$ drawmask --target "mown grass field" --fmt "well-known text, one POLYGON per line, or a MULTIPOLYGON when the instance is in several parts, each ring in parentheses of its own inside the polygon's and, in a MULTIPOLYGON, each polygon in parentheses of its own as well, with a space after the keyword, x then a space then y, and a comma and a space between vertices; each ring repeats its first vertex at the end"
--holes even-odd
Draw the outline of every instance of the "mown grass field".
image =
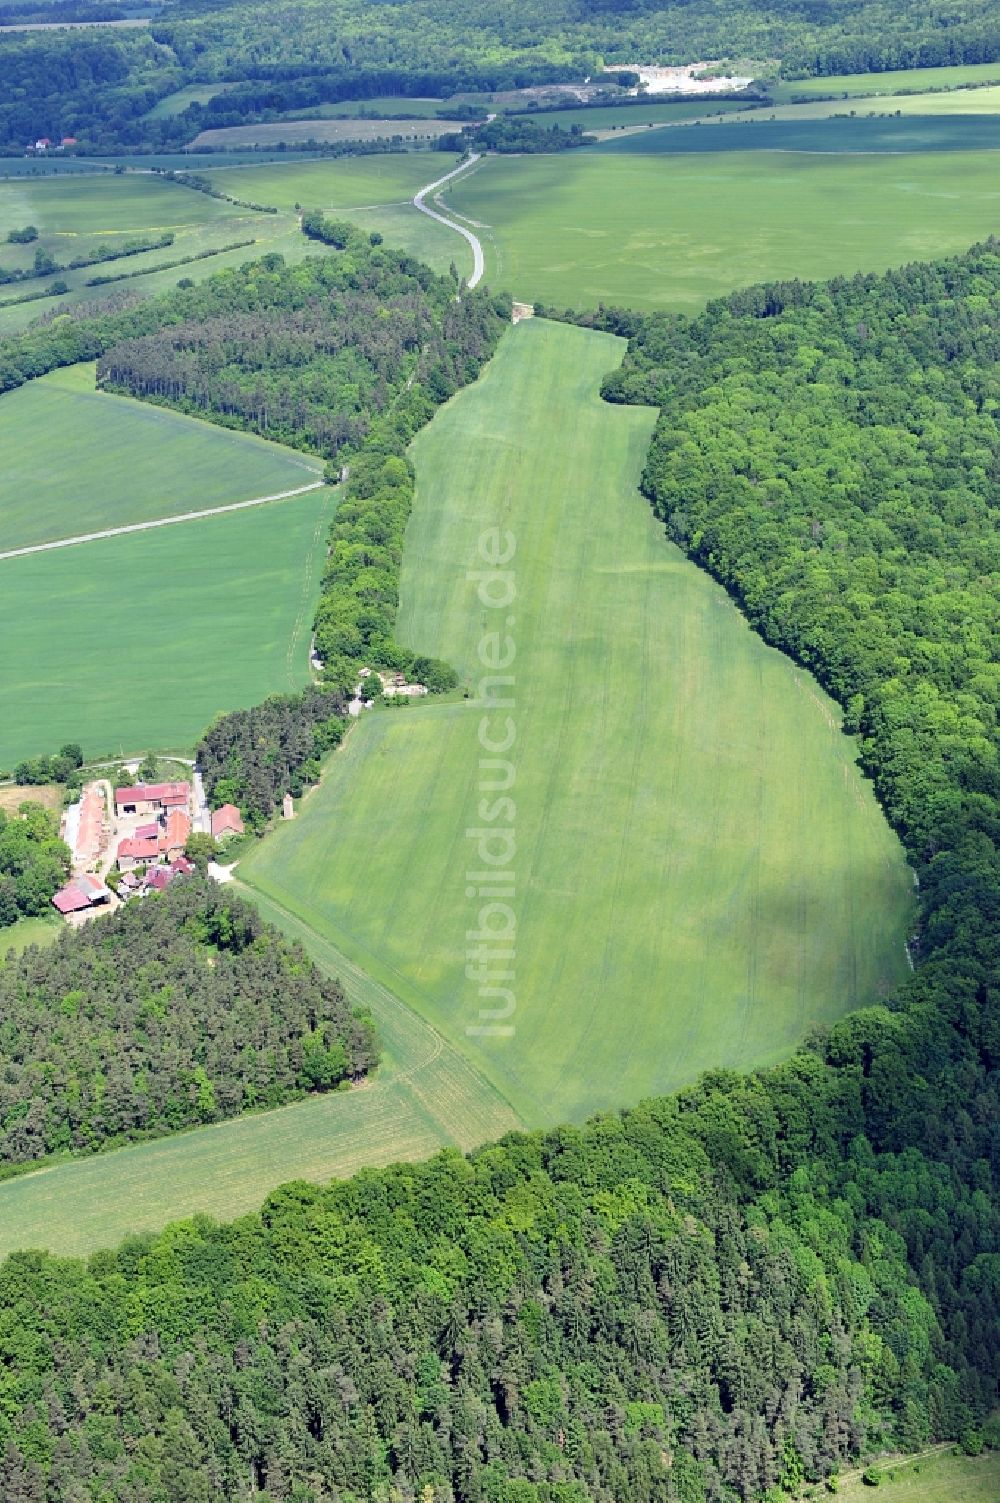
POLYGON ((859 1503, 876 1498, 882 1503, 995 1503, 1000 1496, 1000 1453, 992 1452, 973 1458, 949 1451, 916 1460, 905 1458, 881 1465, 882 1481, 877 1492, 855 1475, 841 1485, 837 1496, 846 1503, 859 1503))
POLYGON ((5 457, 0 476, 0 551, 278 493, 303 486, 322 476, 322 465, 294 451, 149 404, 96 391, 93 364, 62 369, 0 397, 0 451, 5 457))
MULTIPOLYGON (((607 147, 555 157, 491 158, 449 189, 445 199, 460 212, 483 224, 488 279, 520 299, 585 309, 602 302, 694 312, 709 299, 757 281, 785 277, 819 277, 885 267, 957 251, 995 231, 1000 213, 1000 185, 995 154, 970 152, 858 156, 737 151, 691 157, 615 152, 607 147)), ((646 132, 639 138, 729 130, 725 124, 646 132)), ((765 127, 761 125, 740 128, 746 136, 765 127)))
MULTIPOLYGON (((267 506, 0 562, 0 704, 0 768, 10 767, 21 757, 52 751, 67 740, 79 741, 88 757, 151 746, 176 748, 193 742, 216 713, 301 685, 307 680, 309 634, 333 492, 324 489, 267 506)), ((188 501, 197 497, 197 482, 186 476, 183 483, 188 501)))
POLYGON ((600 403, 599 377, 621 357, 620 341, 537 321, 512 332, 482 380, 451 403, 413 445, 419 488, 404 559, 400 630, 407 643, 450 658, 475 682, 477 643, 490 622, 467 579, 483 529, 498 525, 517 539, 517 597, 510 631, 516 646, 516 1006, 511 1037, 472 1037, 486 1003, 465 973, 466 934, 476 929, 480 903, 465 874, 484 865, 465 832, 481 823, 477 737, 482 709, 466 702, 373 713, 358 726, 295 822, 280 829, 240 865, 244 881, 294 913, 430 1021, 485 1072, 528 1122, 557 1121, 674 1088, 710 1065, 758 1065, 785 1055, 807 1028, 880 994, 901 979, 912 885, 899 848, 856 771, 833 709, 807 677, 756 640, 722 592, 670 547, 635 489, 654 414, 600 403))

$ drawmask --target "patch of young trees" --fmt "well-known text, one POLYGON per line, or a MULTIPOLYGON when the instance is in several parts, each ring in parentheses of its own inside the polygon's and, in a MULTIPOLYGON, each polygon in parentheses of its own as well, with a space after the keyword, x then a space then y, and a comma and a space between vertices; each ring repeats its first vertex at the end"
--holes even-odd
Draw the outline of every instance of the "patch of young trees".
POLYGON ((59 817, 38 803, 24 801, 15 815, 0 809, 0 931, 23 917, 37 916, 48 911, 52 896, 65 880, 69 870, 70 852, 59 836, 59 817))
MULTIPOLYGON (((363 1075, 377 1063, 378 1050, 372 1021, 350 1009, 338 984, 321 976, 302 951, 262 923, 254 909, 206 879, 178 879, 162 894, 134 902, 112 917, 63 934, 52 947, 30 947, 0 967, 0 1165, 23 1164, 59 1151, 92 1151, 105 1145, 228 1118, 252 1107, 273 1107, 363 1075)), ((0 872, 2 864, 11 823, 0 824, 0 872)))

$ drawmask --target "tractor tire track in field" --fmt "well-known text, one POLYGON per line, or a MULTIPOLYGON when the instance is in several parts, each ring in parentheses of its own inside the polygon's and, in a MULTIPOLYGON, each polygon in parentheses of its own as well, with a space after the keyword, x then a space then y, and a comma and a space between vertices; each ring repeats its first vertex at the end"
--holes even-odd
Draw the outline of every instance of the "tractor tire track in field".
POLYGON ((474 166, 480 159, 480 153, 472 153, 467 160, 442 177, 420 189, 412 200, 413 206, 421 212, 462 236, 472 248, 474 261, 473 273, 466 285, 471 289, 476 287, 484 275, 485 263, 481 241, 475 233, 445 214, 428 206, 424 201, 427 194, 437 195, 437 191, 474 166))
POLYGON ((305 494, 326 485, 325 479, 317 479, 309 484, 275 494, 121 526, 17 548, 0 552, 0 561, 26 556, 177 524, 260 506, 305 494))

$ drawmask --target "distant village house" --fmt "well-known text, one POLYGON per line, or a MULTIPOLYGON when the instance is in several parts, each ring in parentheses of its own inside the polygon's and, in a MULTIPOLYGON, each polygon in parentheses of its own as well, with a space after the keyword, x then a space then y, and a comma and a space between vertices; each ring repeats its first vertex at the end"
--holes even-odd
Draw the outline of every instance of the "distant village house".
POLYGON ((112 894, 110 890, 101 879, 90 874, 83 874, 74 878, 56 893, 52 899, 53 905, 59 913, 66 917, 85 914, 110 902, 112 894))

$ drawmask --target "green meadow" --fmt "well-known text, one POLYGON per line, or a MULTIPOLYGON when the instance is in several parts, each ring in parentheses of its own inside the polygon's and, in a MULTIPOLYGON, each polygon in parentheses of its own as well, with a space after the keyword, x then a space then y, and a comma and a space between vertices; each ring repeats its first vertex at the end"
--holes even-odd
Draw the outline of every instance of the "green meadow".
POLYGON ((196 150, 237 148, 256 145, 267 146, 280 142, 299 143, 307 141, 327 142, 360 141, 394 137, 427 145, 439 136, 460 128, 453 123, 424 118, 413 120, 362 119, 351 117, 294 116, 281 121, 202 130, 191 143, 196 150))
MULTIPOLYGON (((1000 181, 993 152, 966 152, 889 155, 806 154, 741 150, 685 156, 616 151, 609 146, 560 156, 488 159, 447 191, 446 202, 481 224, 489 280, 524 300, 585 309, 604 302, 693 313, 708 300, 753 282, 783 277, 817 277, 871 270, 956 251, 995 232, 1000 214, 1000 181)), ((725 124, 651 131, 633 140, 728 131, 725 124)), ((738 128, 745 139, 764 129, 764 124, 738 128)))
MULTIPOLYGON (((1000 1452, 989 1452, 973 1458, 946 1449, 929 1456, 903 1457, 881 1463, 878 1467, 882 1479, 877 1494, 880 1503, 995 1503, 1000 1496, 1000 1452)), ((860 1503, 875 1496, 870 1485, 866 1485, 856 1473, 840 1486, 838 1496, 845 1503, 860 1503)))
POLYGON ((932 153, 1000 152, 1000 120, 989 112, 978 114, 942 113, 923 116, 861 109, 850 115, 842 110, 835 116, 772 120, 766 111, 673 129, 664 128, 614 136, 597 145, 584 149, 610 154, 710 153, 744 150, 814 154, 891 154, 895 156, 932 153))
POLYGON ((467 937, 487 923, 471 871, 486 869, 498 849, 466 833, 484 826, 479 703, 466 701, 373 712, 358 725, 295 821, 281 828, 240 864, 241 879, 326 939, 425 1018, 485 1073, 526 1122, 556 1121, 677 1087, 712 1065, 752 1066, 779 1059, 812 1027, 889 990, 906 973, 904 943, 912 885, 899 848, 855 768, 835 711, 807 677, 755 638, 723 593, 667 543, 636 489, 654 414, 600 403, 599 379, 622 355, 619 340, 537 320, 513 331, 478 385, 458 395, 413 444, 419 488, 404 559, 400 629, 406 643, 454 661, 476 694, 480 645, 497 625, 517 655, 511 709, 488 717, 490 734, 510 716, 516 729, 514 802, 516 1005, 484 999, 466 970, 467 937), (483 531, 496 527, 516 540, 516 600, 502 619, 481 604, 469 576, 483 531))
POLYGON ((400 153, 227 169, 213 174, 213 181, 233 196, 293 212, 296 205, 346 213, 357 208, 410 202, 420 187, 450 171, 460 159, 449 154, 400 153))
POLYGON ((309 484, 323 472, 320 462, 253 436, 241 434, 147 403, 96 391, 93 364, 62 369, 4 395, 0 401, 0 451, 5 456, 0 478, 0 551, 275 494, 309 484))
MULTIPOLYGON (((191 745, 215 714, 307 682, 309 634, 333 492, 323 489, 270 505, 0 562, 0 703, 0 769, 73 739, 91 756, 149 746, 191 745)), ((188 503, 198 492, 190 477, 184 483, 188 503)))

